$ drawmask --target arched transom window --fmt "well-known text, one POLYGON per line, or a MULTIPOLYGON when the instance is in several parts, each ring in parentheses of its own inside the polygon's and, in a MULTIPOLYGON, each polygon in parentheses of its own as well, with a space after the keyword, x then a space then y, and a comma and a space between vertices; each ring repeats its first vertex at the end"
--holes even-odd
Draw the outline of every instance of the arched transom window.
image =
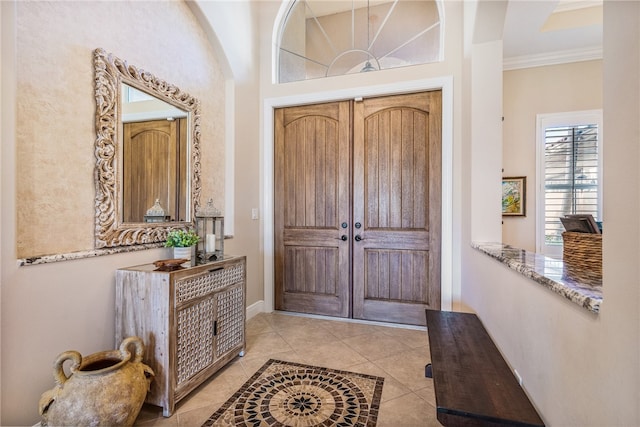
POLYGON ((278 83, 370 71, 441 61, 441 22, 438 4, 433 0, 295 0, 291 4, 284 18, 278 42, 278 83))

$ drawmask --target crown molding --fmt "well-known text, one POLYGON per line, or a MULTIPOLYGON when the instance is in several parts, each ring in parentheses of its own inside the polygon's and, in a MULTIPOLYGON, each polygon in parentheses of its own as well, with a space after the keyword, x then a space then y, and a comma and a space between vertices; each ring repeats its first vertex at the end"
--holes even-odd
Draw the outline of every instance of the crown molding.
POLYGON ((503 59, 503 71, 505 71, 543 66, 554 65, 577 62, 602 59, 603 55, 601 46, 581 49, 559 51, 540 54, 517 56, 503 59))

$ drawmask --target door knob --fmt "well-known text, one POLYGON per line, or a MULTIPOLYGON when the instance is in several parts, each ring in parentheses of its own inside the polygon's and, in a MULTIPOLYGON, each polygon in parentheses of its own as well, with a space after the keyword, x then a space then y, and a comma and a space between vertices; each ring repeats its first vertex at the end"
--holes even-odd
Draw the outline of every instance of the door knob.
POLYGON ((339 238, 343 241, 347 241, 348 239, 347 235, 343 235, 339 238))
POLYGON ((360 235, 356 235, 355 238, 356 241, 362 241, 363 239, 360 235))

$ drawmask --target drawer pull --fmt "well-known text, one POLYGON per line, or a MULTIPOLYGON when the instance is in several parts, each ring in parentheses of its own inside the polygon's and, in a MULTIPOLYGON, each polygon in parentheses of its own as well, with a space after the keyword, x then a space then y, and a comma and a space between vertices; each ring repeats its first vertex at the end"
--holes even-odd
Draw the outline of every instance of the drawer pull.
POLYGON ((216 267, 208 270, 209 274, 210 273, 217 271, 222 270, 226 267, 222 266, 218 266, 220 267, 216 267))
POLYGON ((214 321, 213 330, 213 336, 217 336, 217 321, 218 320, 214 321))

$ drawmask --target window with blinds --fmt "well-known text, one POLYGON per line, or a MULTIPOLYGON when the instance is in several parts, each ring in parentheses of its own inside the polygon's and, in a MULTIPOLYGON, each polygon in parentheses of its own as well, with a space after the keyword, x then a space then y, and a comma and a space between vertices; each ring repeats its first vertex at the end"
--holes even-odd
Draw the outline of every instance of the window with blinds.
POLYGON ((562 244, 562 233, 564 229, 559 218, 569 214, 591 214, 598 220, 599 183, 600 177, 598 154, 598 127, 596 123, 587 125, 552 127, 545 129, 545 240, 546 244, 562 244))
POLYGON ((563 216, 571 214, 591 214, 597 221, 601 221, 602 177, 601 164, 602 130, 602 110, 591 110, 582 112, 538 115, 538 138, 537 211, 537 251, 552 256, 559 256, 562 252, 562 234, 565 230, 560 220, 563 216))

